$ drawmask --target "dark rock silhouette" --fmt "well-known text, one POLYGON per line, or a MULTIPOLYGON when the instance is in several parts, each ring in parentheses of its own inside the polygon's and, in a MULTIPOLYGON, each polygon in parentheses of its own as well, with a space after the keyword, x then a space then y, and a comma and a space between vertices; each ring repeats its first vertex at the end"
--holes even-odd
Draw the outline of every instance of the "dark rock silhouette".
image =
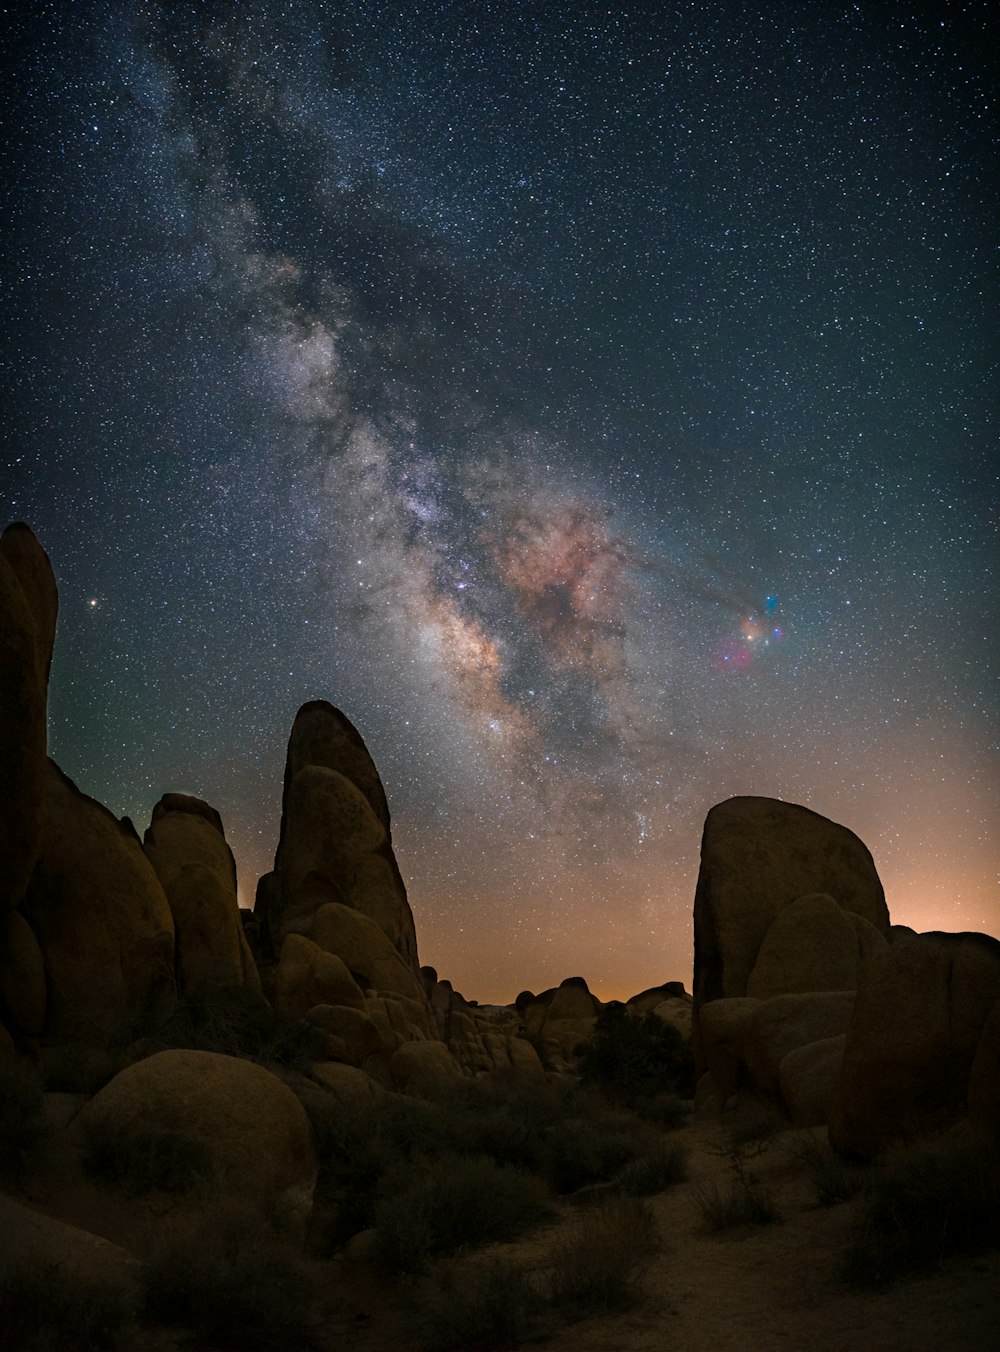
POLYGON ((19 522, 8 527, 0 538, 0 730, 0 909, 9 909, 21 903, 40 848, 42 801, 46 754, 46 700, 57 607, 56 585, 48 558, 28 527, 19 522))
POLYGON ((696 1007, 710 1000, 744 996, 768 930, 784 907, 810 894, 827 893, 842 911, 862 917, 884 936, 890 924, 883 891, 869 851, 852 832, 801 806, 766 798, 737 796, 712 808, 705 822, 694 912, 695 943, 694 998, 696 1007))
POLYGON ((44 957, 47 980, 46 1044, 120 1044, 160 1023, 172 1012, 176 1000, 173 921, 166 895, 133 830, 76 787, 52 762, 46 764, 41 851, 30 881, 24 911, 44 957))
MULTIPOLYGON (((936 1131, 964 1116, 969 1107, 971 1072, 984 1032, 1000 997, 1000 942, 983 934, 934 932, 903 937, 869 968, 858 991, 856 1006, 847 1033, 842 1070, 829 1121, 830 1141, 842 1152, 864 1156, 876 1155, 892 1144, 936 1131)), ((986 1070, 982 1062, 973 1095, 977 1111, 988 1121, 990 1092, 979 1077, 986 1070)))

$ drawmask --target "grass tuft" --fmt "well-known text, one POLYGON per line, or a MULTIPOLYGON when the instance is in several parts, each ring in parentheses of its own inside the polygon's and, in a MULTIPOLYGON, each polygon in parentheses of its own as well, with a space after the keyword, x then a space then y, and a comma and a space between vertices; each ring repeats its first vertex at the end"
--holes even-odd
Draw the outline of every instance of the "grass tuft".
POLYGON ((883 1286, 900 1275, 935 1267, 954 1254, 1000 1248, 1000 1148, 972 1137, 946 1137, 890 1156, 873 1174, 870 1193, 864 1217, 849 1247, 844 1264, 844 1277, 851 1283, 864 1286, 883 1286))
POLYGON ((643 1270, 658 1246, 654 1218, 647 1204, 633 1199, 613 1197, 580 1212, 553 1250, 548 1273, 547 1292, 550 1305, 565 1317, 576 1318, 630 1308, 639 1299, 643 1270))
POLYGON ((522 1266, 506 1259, 493 1259, 466 1260, 445 1265, 431 1274, 418 1295, 414 1321, 421 1347, 427 1352, 507 1352, 533 1336, 545 1302, 537 1284, 522 1266))
POLYGON ((659 1194, 685 1180, 688 1175, 688 1153, 685 1147, 677 1142, 663 1140, 655 1144, 628 1165, 619 1177, 618 1183, 622 1190, 630 1196, 641 1197, 659 1194))

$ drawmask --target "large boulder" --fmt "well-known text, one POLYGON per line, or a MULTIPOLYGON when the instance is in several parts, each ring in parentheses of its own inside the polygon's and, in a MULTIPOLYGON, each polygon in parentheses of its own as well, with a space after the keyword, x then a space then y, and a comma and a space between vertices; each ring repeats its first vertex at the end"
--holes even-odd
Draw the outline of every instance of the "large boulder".
POLYGON ((7 528, 0 540, 0 909, 10 909, 22 901, 41 843, 43 785, 45 772, 47 686, 57 607, 56 587, 49 560, 28 528, 19 522, 7 528))
POLYGON ((743 1057, 753 1087, 775 1100, 780 1100, 779 1068, 788 1053, 808 1044, 846 1034, 855 1000, 854 991, 823 991, 778 996, 761 1003, 748 1020, 744 1034, 743 1057))
POLYGON ((341 959, 360 989, 403 995, 420 1002, 430 1014, 422 984, 378 925, 364 913, 336 902, 329 902, 316 910, 309 936, 316 945, 341 959))
POLYGON ((44 1038, 47 1043, 78 1043, 98 1045, 127 1040, 164 1020, 175 1009, 174 926, 166 895, 131 826, 117 820, 106 808, 84 794, 50 760, 46 767, 41 850, 23 909, 42 952, 48 977, 48 1000, 44 1038))
POLYGON ((415 929, 405 889, 392 848, 389 813, 385 793, 373 762, 358 731, 341 712, 325 701, 313 701, 299 709, 290 736, 285 766, 281 828, 272 882, 257 896, 263 927, 277 947, 285 931, 308 933, 311 914, 326 901, 340 902, 365 913, 378 924, 415 975, 418 969, 415 929))
POLYGON ((434 1097, 445 1094, 460 1084, 463 1078, 457 1065, 444 1043, 436 1040, 405 1042, 393 1054, 389 1063, 389 1072, 395 1086, 403 1092, 419 1096, 434 1097))
POLYGON ((870 922, 859 915, 842 909, 834 898, 826 894, 814 894, 795 899, 777 913, 766 932, 747 984, 747 995, 763 999, 792 993, 856 990, 864 969, 888 946, 886 938, 870 922))
POLYGON ((323 1005, 350 1007, 363 1012, 365 1007, 364 996, 342 959, 301 935, 290 934, 285 937, 274 976, 274 1001, 276 1013, 285 1018, 303 1018, 312 1007, 323 1005))
POLYGON ((781 1061, 778 1070, 781 1098, 788 1117, 794 1125, 802 1127, 822 1125, 828 1123, 831 1107, 837 1091, 843 1059, 846 1033, 808 1043, 789 1051, 781 1061))
POLYGON ((47 985, 43 955, 33 932, 19 911, 5 912, 0 908, 0 1015, 5 1015, 21 1033, 37 1039, 44 1034, 47 1002, 47 985))
POLYGON ((830 1141, 840 1152, 869 1157, 895 1144, 943 1128, 967 1111, 971 1069, 990 1014, 1000 996, 1000 941, 979 933, 933 933, 902 937, 870 966, 859 987, 854 1013, 848 1029, 841 1077, 829 1120, 830 1141))
POLYGON ((98 1137, 121 1142, 124 1150, 155 1133, 174 1133, 194 1143, 204 1155, 206 1167, 217 1181, 246 1199, 277 1210, 293 1221, 306 1221, 318 1172, 315 1145, 308 1115, 291 1089, 263 1067, 244 1060, 204 1051, 168 1050, 133 1064, 114 1078, 81 1111, 71 1129, 84 1143, 98 1137))
POLYGON ((712 808, 705 821, 694 911, 695 956, 694 999, 696 1007, 716 999, 744 997, 768 929, 784 907, 809 894, 828 893, 843 911, 859 915, 883 935, 889 930, 889 920, 882 887, 869 851, 852 832, 803 807, 767 798, 735 797, 712 808))
POLYGON ((762 1002, 749 997, 715 1000, 701 1007, 696 1013, 696 1035, 704 1057, 705 1069, 711 1074, 713 1083, 724 1099, 743 1088, 747 1080, 745 1045, 747 1030, 751 1019, 762 1006, 762 1002))
POLYGON ((970 1072, 968 1095, 969 1114, 973 1125, 985 1135, 1000 1144, 1000 999, 994 1005, 984 1025, 970 1072))
POLYGON ((220 814, 204 801, 187 795, 167 794, 155 805, 143 848, 167 896, 175 927, 177 983, 181 994, 191 995, 228 986, 248 986, 259 991, 261 980, 245 937, 238 906, 235 860, 226 841, 220 814))
POLYGON ((374 921, 415 973, 418 967, 413 919, 387 833, 362 792, 348 778, 332 768, 308 765, 297 773, 288 788, 282 838, 276 862, 281 888, 284 930, 306 931, 316 906, 329 898, 354 908, 374 921))

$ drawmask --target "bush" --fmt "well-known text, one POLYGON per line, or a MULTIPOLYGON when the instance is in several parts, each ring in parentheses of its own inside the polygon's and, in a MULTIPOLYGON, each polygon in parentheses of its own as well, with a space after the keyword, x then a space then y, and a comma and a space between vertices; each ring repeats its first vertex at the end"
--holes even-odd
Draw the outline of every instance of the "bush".
POLYGON ((629 1308, 638 1298, 643 1270, 658 1246, 653 1215, 646 1203, 630 1199, 610 1198, 580 1213, 554 1248, 547 1277, 547 1293, 551 1306, 567 1317, 575 1318, 629 1308))
POLYGON ((251 1352, 294 1347, 304 1352, 317 1346, 315 1319, 317 1289, 311 1268, 290 1237, 271 1228, 258 1212, 228 1197, 197 1223, 179 1216, 147 1258, 144 1276, 145 1316, 155 1323, 184 1326, 197 1332, 213 1348, 251 1352))
POLYGON ((385 1194, 375 1206, 374 1218, 379 1234, 377 1253, 379 1261, 395 1271, 417 1272, 425 1266, 428 1258, 491 1241, 513 1239, 549 1214, 547 1194, 540 1180, 517 1169, 498 1166, 486 1157, 445 1156, 413 1169, 398 1169, 383 1182, 385 1194))
POLYGON ((851 1200, 868 1191, 871 1181, 871 1170, 850 1162, 837 1155, 829 1145, 811 1135, 792 1147, 792 1153, 806 1166, 814 1186, 818 1205, 829 1206, 851 1200))
POLYGON ((0 1161, 5 1166, 19 1167, 27 1150, 44 1135, 43 1105, 44 1099, 41 1081, 32 1068, 4 1058, 0 1060, 0 1161))
POLYGON ((70 1272, 36 1254, 26 1253, 6 1259, 0 1271, 0 1327, 5 1348, 18 1352, 100 1352, 128 1352, 136 1346, 128 1293, 121 1285, 70 1272))
POLYGON ((718 1232, 746 1224, 764 1225, 777 1221, 780 1216, 772 1194, 749 1168, 749 1160, 763 1153, 769 1146, 777 1126, 773 1119, 767 1118, 731 1129, 713 1152, 727 1159, 732 1176, 720 1183, 705 1182, 695 1186, 694 1193, 697 1206, 708 1230, 718 1232))
POLYGON ((702 1183, 695 1187, 695 1200, 706 1226, 711 1232, 721 1232, 738 1226, 750 1224, 759 1225, 771 1223, 780 1218, 772 1195, 755 1177, 746 1177, 728 1179, 721 1183, 702 1183))
POLYGON ((174 1195, 185 1195, 205 1186, 212 1180, 213 1170, 208 1147, 199 1139, 181 1132, 150 1125, 141 1132, 120 1133, 102 1120, 89 1121, 82 1127, 83 1145, 82 1165, 88 1175, 130 1194, 140 1195, 152 1191, 160 1191, 174 1195))
POLYGON ((694 1072, 691 1044, 676 1027, 666 1023, 651 1012, 641 1016, 622 1004, 613 1002, 599 1013, 590 1038, 577 1049, 579 1070, 584 1081, 595 1085, 611 1098, 633 1107, 668 1093, 689 1097, 693 1094, 694 1072))
POLYGON ((141 1044, 142 1056, 148 1056, 162 1050, 179 1048, 208 1051, 307 1071, 313 1062, 327 1055, 326 1041, 322 1032, 304 1020, 278 1019, 263 996, 249 987, 220 986, 213 989, 204 989, 180 1002, 171 1017, 155 1033, 141 1044))
POLYGON ((432 1275, 417 1296, 415 1323, 421 1345, 428 1352, 507 1352, 534 1335, 544 1302, 542 1295, 523 1267, 508 1260, 490 1259, 450 1264, 432 1275))
POLYGON ((663 1141, 653 1146, 629 1164, 619 1177, 619 1186, 629 1195, 639 1197, 658 1194, 686 1179, 688 1172, 688 1155, 686 1149, 677 1142, 663 1141))
POLYGON ((869 1199, 862 1222, 848 1249, 844 1269, 847 1280, 862 1285, 879 1286, 904 1273, 934 1267, 953 1254, 1000 1248, 1000 1148, 970 1136, 965 1138, 949 1137, 896 1154, 873 1172, 869 1199))

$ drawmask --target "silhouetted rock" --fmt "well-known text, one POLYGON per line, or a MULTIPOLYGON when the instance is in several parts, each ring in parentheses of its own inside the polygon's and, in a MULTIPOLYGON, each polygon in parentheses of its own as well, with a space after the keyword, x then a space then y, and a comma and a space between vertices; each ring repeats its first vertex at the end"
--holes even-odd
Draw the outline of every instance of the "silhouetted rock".
POLYGON ((247 985, 259 991, 260 978, 244 933, 238 905, 235 861, 225 838, 220 813, 203 801, 186 795, 167 794, 156 804, 144 840, 144 850, 165 891, 174 921, 177 983, 180 993, 186 995, 223 987, 247 985))
POLYGON ((974 1127, 993 1140, 1000 1143, 1000 999, 997 1000, 984 1024, 970 1072, 968 1096, 968 1103, 970 1119, 974 1127))
POLYGON ((55 583, 48 559, 28 528, 19 523, 7 528, 0 540, 0 909, 14 908, 23 898, 40 848, 43 789, 46 755, 46 711, 48 672, 51 659, 57 603, 55 583))
POLYGON ((274 880, 258 898, 267 911, 267 927, 276 946, 287 931, 308 933, 312 913, 327 901, 339 902, 365 914, 377 924, 416 975, 419 969, 413 920, 391 844, 388 806, 379 776, 359 733, 341 712, 322 700, 303 705, 293 724, 286 757, 280 838, 275 860, 274 880))
POLYGON ((869 851, 852 832, 801 806, 761 797, 735 797, 716 806, 708 814, 704 829, 694 912, 695 946, 694 997, 696 1008, 711 1000, 746 996, 749 980, 767 932, 781 910, 798 899, 816 893, 830 894, 842 911, 860 915, 884 935, 890 926, 883 891, 869 851))
POLYGON ((368 1057, 386 1050, 382 1037, 376 1025, 367 1013, 354 1007, 340 1005, 320 1004, 307 1011, 305 1017, 308 1023, 319 1029, 329 1040, 329 1051, 330 1059, 341 1061, 352 1066, 362 1066, 368 1057))
POLYGON ((700 1042, 706 1070, 712 1075, 714 1084, 724 1099, 737 1092, 745 1086, 748 1077, 745 1056, 745 1044, 747 1028, 753 1015, 762 1007, 762 1002, 750 997, 736 997, 709 1002, 699 1012, 699 1028, 700 1042))
POLYGON ((121 824, 105 807, 82 793, 52 762, 46 764, 41 852, 29 886, 24 912, 43 954, 49 980, 45 1041, 102 1044, 126 1040, 162 1022, 173 1011, 176 995, 174 969, 174 926, 166 895, 134 832, 121 824))
POLYGON ((843 1153, 865 1156, 875 1155, 894 1143, 941 1129, 967 1111, 971 1069, 988 1019, 1000 995, 1000 941, 975 933, 933 933, 902 937, 871 965, 860 984, 854 1013, 848 1029, 841 1078, 829 1121, 830 1142, 843 1153))
POLYGON ((390 1074, 395 1085, 401 1091, 422 1096, 437 1096, 460 1083, 461 1075, 447 1047, 441 1041, 409 1041, 399 1046, 392 1056, 389 1065, 390 1074))

